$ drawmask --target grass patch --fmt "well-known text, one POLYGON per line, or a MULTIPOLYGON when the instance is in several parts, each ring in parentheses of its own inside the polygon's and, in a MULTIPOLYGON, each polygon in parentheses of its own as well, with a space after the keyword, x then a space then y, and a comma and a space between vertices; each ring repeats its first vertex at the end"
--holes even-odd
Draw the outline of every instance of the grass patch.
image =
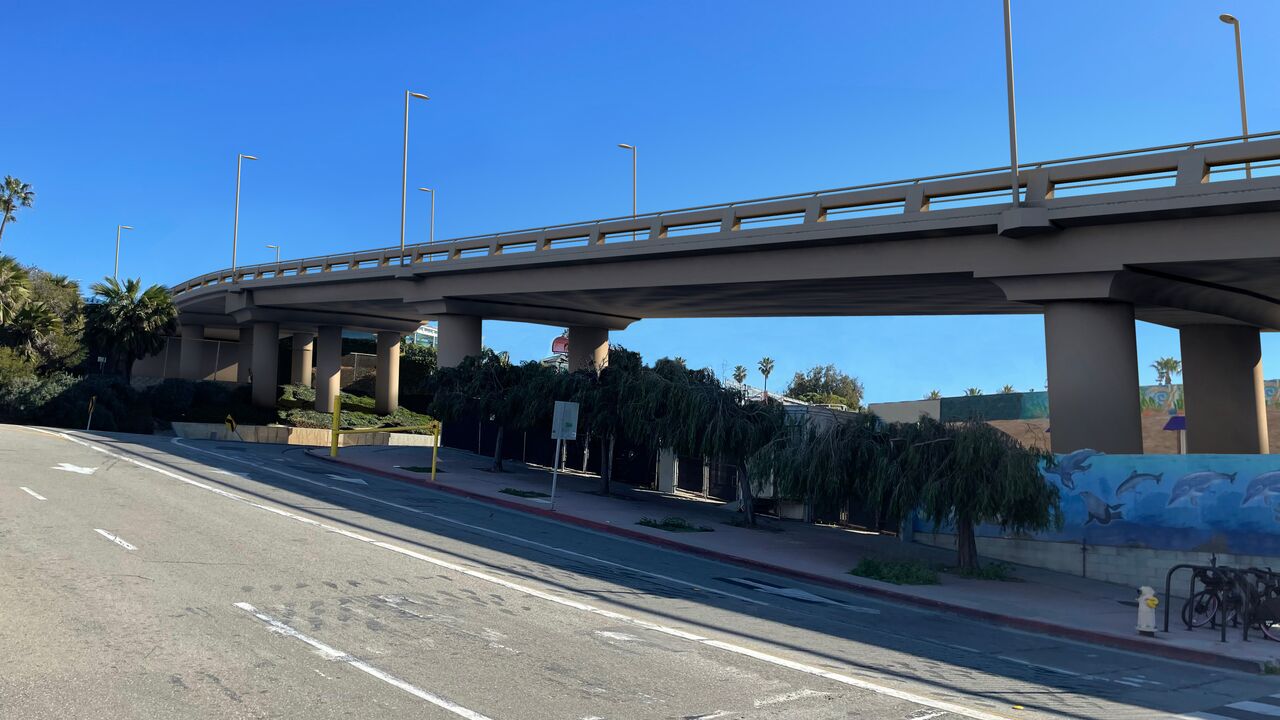
MULTIPOLYGON (((346 429, 359 428, 398 427, 431 424, 437 422, 428 415, 414 412, 401 407, 387 416, 374 413, 374 398, 340 393, 342 410, 340 418, 340 427, 346 429)), ((329 429, 332 425, 332 414, 314 410, 315 390, 309 387, 298 385, 287 385, 283 389, 278 405, 277 415, 280 423, 296 427, 329 429)), ((411 431, 411 434, 432 434, 428 431, 411 431)))
POLYGON ((885 561, 872 558, 863 558, 855 568, 849 571, 849 574, 901 585, 924 585, 939 584, 939 577, 936 570, 918 561, 885 561))
POLYGON ((543 498, 550 497, 549 494, 536 491, 524 490, 513 488, 503 488, 499 492, 523 498, 543 498))
POLYGON ((962 570, 958 568, 946 568, 946 572, 966 578, 992 581, 1011 582, 1020 582, 1021 580, 1015 576, 1013 565, 1001 562, 990 562, 974 570, 962 570))
POLYGON ((641 518, 637 524, 644 526, 671 532, 711 532, 715 529, 704 526, 697 526, 693 525, 683 518, 674 516, 670 516, 659 520, 647 517, 641 518))

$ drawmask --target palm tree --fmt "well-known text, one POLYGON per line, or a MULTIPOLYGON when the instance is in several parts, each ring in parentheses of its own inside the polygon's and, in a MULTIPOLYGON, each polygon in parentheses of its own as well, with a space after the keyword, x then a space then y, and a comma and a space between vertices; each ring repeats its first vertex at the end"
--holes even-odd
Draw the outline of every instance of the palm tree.
POLYGON ((1172 357, 1163 357, 1152 363, 1151 367, 1156 371, 1158 376, 1157 380, 1158 384, 1165 385, 1168 389, 1166 403, 1169 408, 1174 407, 1173 388, 1173 375, 1181 375, 1181 361, 1172 357))
POLYGON ((1001 394, 1013 394, 1017 392, 1014 387, 1010 384, 1005 384, 1001 390, 1001 394))
POLYGON ((7 324, 12 316, 29 298, 31 285, 28 273, 13 258, 0 255, 0 326, 7 324))
POLYGON ((763 385, 763 391, 766 398, 767 396, 767 385, 768 379, 773 370, 775 365, 773 359, 766 356, 759 361, 758 366, 758 370, 762 375, 764 380, 763 385))
POLYGON ((734 369, 732 376, 734 380, 739 386, 743 386, 748 374, 748 369, 741 365, 737 365, 734 369))
POLYGON ((127 279, 123 284, 115 278, 105 278, 103 282, 93 284, 90 291, 101 300, 86 307, 86 338, 114 362, 122 362, 125 379, 131 379, 133 361, 159 352, 164 346, 166 334, 172 333, 176 325, 177 311, 167 288, 160 285, 152 285, 143 292, 140 279, 127 279))
POLYGON ((41 301, 31 301, 23 305, 14 313, 0 331, 0 335, 8 346, 14 348, 19 355, 34 363, 39 362, 50 353, 54 334, 61 328, 62 321, 46 303, 41 301))
POLYGON ((4 228, 6 223, 12 221, 16 222, 15 211, 19 208, 27 208, 32 206, 35 194, 30 185, 12 176, 6 176, 3 184, 0 188, 0 238, 2 238, 4 228))
POLYGON ((979 388, 973 387, 965 389, 964 396, 979 396, 983 394, 983 391, 979 388))
POLYGON ((925 399, 933 400, 934 399, 941 399, 942 395, 939 390, 933 388, 925 397, 925 399))

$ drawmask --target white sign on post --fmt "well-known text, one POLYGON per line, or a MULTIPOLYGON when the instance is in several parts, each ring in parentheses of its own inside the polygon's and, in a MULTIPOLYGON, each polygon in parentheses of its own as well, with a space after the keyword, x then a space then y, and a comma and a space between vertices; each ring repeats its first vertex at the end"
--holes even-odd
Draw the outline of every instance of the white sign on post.
POLYGON ((555 401, 551 439, 562 440, 576 440, 576 436, 579 408, 579 404, 575 402, 561 401, 555 401))
POLYGON ((562 442, 576 440, 579 406, 577 402, 561 401, 556 401, 554 407, 552 430, 551 438, 556 440, 555 454, 552 469, 552 480, 550 504, 551 509, 555 510, 555 497, 561 453, 562 442))

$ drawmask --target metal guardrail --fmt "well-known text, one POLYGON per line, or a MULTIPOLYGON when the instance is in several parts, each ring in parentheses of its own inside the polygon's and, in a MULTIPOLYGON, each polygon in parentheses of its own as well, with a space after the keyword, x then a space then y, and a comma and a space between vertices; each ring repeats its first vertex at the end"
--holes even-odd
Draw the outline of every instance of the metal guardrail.
MULTIPOLYGON (((170 288, 176 296, 203 287, 241 281, 380 267, 430 263, 576 247, 590 247, 671 237, 690 236, 776 225, 821 222, 833 215, 845 220, 852 215, 912 214, 929 212, 930 204, 958 204, 990 199, 998 206, 1009 191, 1008 168, 996 167, 692 207, 471 236, 436 242, 394 247, 310 257, 227 269, 202 275, 170 288)), ((1241 172, 1245 164, 1280 160, 1280 130, 1028 163, 1019 166, 1019 180, 1027 205, 1038 205, 1052 198, 1056 187, 1064 191, 1122 184, 1202 184, 1214 174, 1241 172)))

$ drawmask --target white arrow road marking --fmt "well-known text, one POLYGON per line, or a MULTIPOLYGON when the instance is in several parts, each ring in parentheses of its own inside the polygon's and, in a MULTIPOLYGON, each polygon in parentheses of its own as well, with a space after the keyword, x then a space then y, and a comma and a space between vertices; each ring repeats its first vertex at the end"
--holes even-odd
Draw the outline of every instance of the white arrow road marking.
POLYGON ((37 500, 44 501, 47 499, 29 488, 24 486, 20 486, 20 489, 37 499, 37 500))
POLYGON ((357 669, 454 714, 470 720, 492 720, 486 716, 457 704, 447 699, 426 691, 370 665, 346 653, 308 636, 290 626, 259 611, 251 604, 239 601, 235 606, 250 613, 268 625, 273 632, 297 639, 316 649, 322 656, 329 660, 348 664, 357 669))
POLYGON ((363 479, 349 477, 333 474, 327 474, 327 477, 336 480, 349 483, 363 485, 368 485, 363 479))
POLYGON ((129 543, 118 536, 103 529, 95 529, 96 532, 120 546, 129 551, 136 550, 136 546, 129 543))
POLYGON ((64 462, 63 462, 56 466, 52 467, 52 469, 87 475, 91 475, 96 471, 97 467, 83 467, 64 462))
POLYGON ((812 603, 842 606, 852 611, 877 615, 881 612, 877 609, 849 605, 793 587, 780 587, 747 578, 732 578, 738 584, 750 587, 764 593, 812 603))

